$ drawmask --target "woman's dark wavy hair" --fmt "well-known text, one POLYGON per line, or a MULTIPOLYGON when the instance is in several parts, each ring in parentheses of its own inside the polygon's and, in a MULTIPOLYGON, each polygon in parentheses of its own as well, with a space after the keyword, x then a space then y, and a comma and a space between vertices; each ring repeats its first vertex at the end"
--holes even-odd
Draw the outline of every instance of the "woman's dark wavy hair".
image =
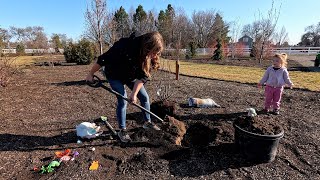
POLYGON ((160 66, 160 54, 163 50, 164 48, 164 44, 162 35, 158 32, 149 32, 151 33, 147 33, 141 36, 142 40, 141 41, 142 45, 140 46, 142 47, 140 53, 140 62, 142 66, 143 71, 145 72, 148 77, 152 76, 150 75, 151 69, 157 70, 160 66), (152 54, 156 54, 156 57, 154 58, 151 57, 152 54))

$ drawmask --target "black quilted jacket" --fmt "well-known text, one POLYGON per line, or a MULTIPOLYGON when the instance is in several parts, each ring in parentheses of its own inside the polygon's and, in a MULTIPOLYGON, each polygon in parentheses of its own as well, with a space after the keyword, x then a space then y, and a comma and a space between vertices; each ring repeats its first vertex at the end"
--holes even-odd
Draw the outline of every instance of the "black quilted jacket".
POLYGON ((105 67, 104 69, 106 77, 109 78, 122 81, 124 84, 128 82, 132 81, 136 79, 142 80, 144 83, 148 81, 148 78, 144 71, 143 71, 138 59, 141 46, 141 36, 135 36, 134 32, 130 37, 126 38, 122 38, 118 41, 106 52, 98 57, 97 63, 101 66, 105 67))

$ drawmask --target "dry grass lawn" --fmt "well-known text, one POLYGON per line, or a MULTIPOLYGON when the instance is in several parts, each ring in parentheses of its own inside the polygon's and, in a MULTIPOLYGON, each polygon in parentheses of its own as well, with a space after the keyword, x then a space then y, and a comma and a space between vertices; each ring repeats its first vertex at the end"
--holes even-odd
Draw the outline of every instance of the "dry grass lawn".
MULTIPOLYGON (((207 64, 195 63, 183 61, 180 61, 180 74, 195 76, 222 80, 239 82, 244 83, 257 83, 262 77, 265 71, 265 69, 253 67, 228 66, 223 65, 207 64)), ((294 84, 294 88, 307 89, 313 91, 320 91, 320 72, 311 72, 291 71, 289 73, 292 80, 294 84)), ((176 61, 166 61, 162 64, 165 64, 164 69, 169 71, 175 72, 175 67, 176 61)))
POLYGON ((37 62, 50 61, 64 61, 64 59, 63 55, 45 55, 41 56, 26 56, 10 57, 9 60, 12 61, 13 65, 19 66, 23 66, 32 64, 37 62))
MULTIPOLYGON (((253 67, 230 66, 213 64, 197 63, 188 62, 184 61, 180 61, 180 74, 202 77, 222 80, 239 82, 242 83, 256 83, 260 80, 264 73, 265 69, 253 67)), ((290 76, 294 84, 294 88, 307 89, 313 91, 320 91, 320 72, 308 72, 294 71, 290 71, 290 76)), ((17 66, 23 66, 32 64, 36 62, 51 61, 63 61, 63 55, 54 55, 48 56, 28 56, 12 57, 13 64, 17 66)), ((175 67, 176 61, 172 61, 164 60, 162 64, 165 70, 175 72, 175 67)))

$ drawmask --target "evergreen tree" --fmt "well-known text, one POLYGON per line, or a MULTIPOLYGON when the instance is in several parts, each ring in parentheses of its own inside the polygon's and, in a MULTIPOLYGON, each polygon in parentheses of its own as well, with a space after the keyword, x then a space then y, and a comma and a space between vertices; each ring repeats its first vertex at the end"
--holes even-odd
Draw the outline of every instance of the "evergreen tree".
POLYGON ((139 5, 137 9, 136 8, 136 12, 133 15, 133 20, 135 24, 135 30, 137 30, 141 32, 141 33, 145 33, 146 29, 146 28, 147 14, 144 10, 142 5, 139 5))
POLYGON ((165 42, 169 42, 166 40, 168 39, 166 33, 167 35, 166 30, 167 30, 166 19, 166 15, 164 11, 162 10, 160 10, 160 12, 158 16, 158 20, 157 25, 158 30, 162 35, 165 42))
POLYGON ((59 53, 59 49, 62 48, 63 48, 63 46, 61 42, 60 38, 58 34, 53 34, 51 38, 51 40, 52 42, 56 53, 59 53))
POLYGON ((191 58, 195 57, 196 53, 197 43, 193 41, 192 41, 188 43, 188 50, 186 52, 185 58, 188 59, 193 59, 191 58))
POLYGON ((215 17, 215 19, 213 25, 213 31, 212 33, 213 37, 213 41, 218 41, 219 38, 222 42, 229 42, 230 38, 227 35, 229 31, 229 26, 227 26, 223 20, 222 16, 218 13, 217 13, 215 17))
POLYGON ((219 37, 217 41, 216 50, 215 49, 214 54, 212 58, 214 60, 221 60, 223 59, 223 55, 222 46, 221 40, 219 37))
POLYGON ((174 42, 173 37, 174 34, 173 33, 174 24, 173 24, 175 16, 175 11, 171 4, 168 4, 167 8, 165 11, 161 10, 158 16, 158 21, 157 26, 158 30, 162 35, 166 44, 167 45, 171 44, 174 42))
POLYGON ((320 61, 320 53, 318 54, 317 54, 314 65, 315 67, 319 67, 320 61))
POLYGON ((129 17, 124 8, 122 6, 115 12, 113 20, 116 22, 116 31, 118 34, 120 38, 128 36, 130 33, 129 21, 129 17))
POLYGON ((175 14, 175 13, 174 9, 171 4, 168 4, 166 11, 166 21, 168 30, 169 38, 169 42, 172 43, 174 42, 173 25, 175 14))

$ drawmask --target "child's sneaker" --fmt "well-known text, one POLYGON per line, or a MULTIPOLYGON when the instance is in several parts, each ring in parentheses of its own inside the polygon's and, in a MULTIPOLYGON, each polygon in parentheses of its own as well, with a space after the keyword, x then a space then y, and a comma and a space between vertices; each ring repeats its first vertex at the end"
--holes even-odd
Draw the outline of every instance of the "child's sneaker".
POLYGON ((120 130, 118 133, 117 131, 118 136, 122 142, 126 143, 131 141, 131 139, 126 130, 124 129, 120 130))
POLYGON ((159 131, 160 129, 158 126, 151 122, 145 122, 143 126, 144 129, 150 129, 154 130, 159 131))
POLYGON ((280 113, 279 109, 275 109, 273 112, 274 115, 279 115, 280 113))

